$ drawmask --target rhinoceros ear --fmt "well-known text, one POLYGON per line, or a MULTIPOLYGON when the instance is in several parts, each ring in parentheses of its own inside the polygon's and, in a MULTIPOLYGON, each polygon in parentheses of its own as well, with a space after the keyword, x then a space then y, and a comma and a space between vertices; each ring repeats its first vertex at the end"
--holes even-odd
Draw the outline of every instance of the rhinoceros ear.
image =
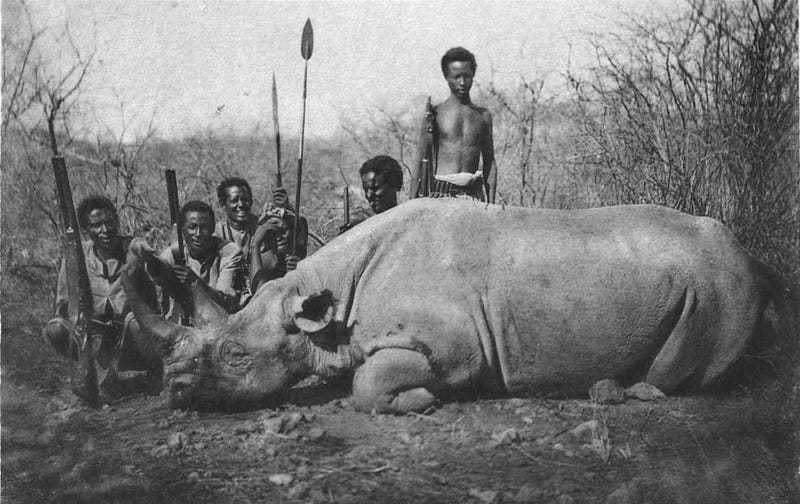
POLYGON ((331 291, 326 289, 321 292, 304 297, 298 296, 293 303, 293 321, 298 328, 306 333, 317 333, 329 326, 333 319, 335 305, 331 291))

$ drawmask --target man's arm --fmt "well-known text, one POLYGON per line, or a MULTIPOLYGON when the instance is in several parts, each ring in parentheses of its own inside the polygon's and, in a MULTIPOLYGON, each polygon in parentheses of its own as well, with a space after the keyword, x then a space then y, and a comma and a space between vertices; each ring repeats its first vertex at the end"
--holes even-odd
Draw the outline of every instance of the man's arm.
POLYGON ((234 243, 228 243, 219 250, 220 259, 219 268, 219 275, 215 286, 213 286, 213 289, 228 296, 236 296, 236 292, 234 288, 234 281, 237 273, 240 268, 243 255, 241 248, 234 243))
POLYGON ((489 203, 495 203, 497 183, 497 167, 494 155, 493 134, 493 123, 491 114, 487 111, 485 115, 488 125, 488 130, 483 143, 481 151, 482 157, 482 166, 484 178, 484 186, 486 193, 487 199, 489 203))

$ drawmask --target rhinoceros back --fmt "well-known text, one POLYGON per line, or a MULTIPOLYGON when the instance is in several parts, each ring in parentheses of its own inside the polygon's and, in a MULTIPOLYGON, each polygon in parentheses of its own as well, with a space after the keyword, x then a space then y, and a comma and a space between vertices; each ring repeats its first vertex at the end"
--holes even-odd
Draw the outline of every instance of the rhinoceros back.
POLYGON ((336 239, 300 265, 297 272, 304 290, 330 288, 341 302, 336 316, 353 329, 354 342, 363 345, 369 339, 407 331, 431 349, 433 358, 452 363, 454 380, 475 383, 499 382, 512 393, 582 392, 597 379, 612 377, 623 379, 643 374, 672 333, 691 296, 692 331, 688 343, 699 361, 691 372, 692 380, 702 383, 716 378, 737 356, 752 333, 764 304, 758 277, 753 274, 752 258, 718 222, 655 206, 627 206, 569 211, 510 208, 456 200, 414 200, 370 219, 336 239))

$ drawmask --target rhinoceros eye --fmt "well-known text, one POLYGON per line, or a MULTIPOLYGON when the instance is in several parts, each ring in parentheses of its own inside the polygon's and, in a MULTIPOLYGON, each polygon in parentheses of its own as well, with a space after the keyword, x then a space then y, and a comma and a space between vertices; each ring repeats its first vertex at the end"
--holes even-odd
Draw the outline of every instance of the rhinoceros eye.
POLYGON ((251 360, 250 354, 244 346, 238 343, 230 341, 223 343, 221 351, 221 358, 224 363, 232 367, 237 367, 246 366, 251 360))

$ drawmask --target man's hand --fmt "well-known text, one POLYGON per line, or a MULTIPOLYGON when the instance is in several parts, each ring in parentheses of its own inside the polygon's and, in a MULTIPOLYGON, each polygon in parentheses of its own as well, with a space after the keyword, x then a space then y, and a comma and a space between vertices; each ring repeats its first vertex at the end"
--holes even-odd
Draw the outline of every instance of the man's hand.
POLYGON ((173 270, 176 276, 181 283, 185 285, 190 284, 199 278, 197 276, 188 266, 184 265, 174 265, 173 270))
POLYGON ((285 261, 286 265, 286 269, 287 271, 291 271, 295 270, 298 264, 301 259, 299 257, 292 255, 287 255, 285 261))
POLYGON ((276 245, 275 241, 277 236, 282 230, 282 224, 280 219, 276 218, 267 218, 267 220, 259 224, 254 233, 253 238, 253 245, 259 248, 262 244, 266 243, 265 249, 275 249, 276 245))
POLYGON ((275 207, 279 207, 286 208, 290 206, 289 201, 288 195, 284 187, 281 187, 273 189, 272 194, 272 202, 275 207))
POLYGON ((136 256, 137 258, 147 260, 155 256, 155 251, 144 239, 140 238, 133 238, 129 245, 128 251, 128 255, 132 254, 136 256))

